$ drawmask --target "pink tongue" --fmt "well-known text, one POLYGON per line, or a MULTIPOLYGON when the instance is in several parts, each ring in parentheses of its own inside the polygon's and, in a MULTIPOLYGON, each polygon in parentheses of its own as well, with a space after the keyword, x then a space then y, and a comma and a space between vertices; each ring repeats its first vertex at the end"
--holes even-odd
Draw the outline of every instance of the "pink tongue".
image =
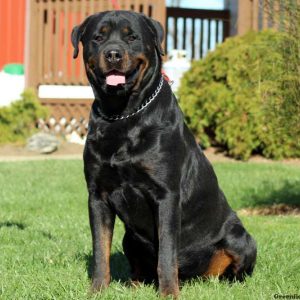
POLYGON ((106 78, 106 84, 108 85, 117 86, 119 84, 125 84, 125 76, 123 75, 115 75, 111 74, 113 75, 108 75, 106 78))

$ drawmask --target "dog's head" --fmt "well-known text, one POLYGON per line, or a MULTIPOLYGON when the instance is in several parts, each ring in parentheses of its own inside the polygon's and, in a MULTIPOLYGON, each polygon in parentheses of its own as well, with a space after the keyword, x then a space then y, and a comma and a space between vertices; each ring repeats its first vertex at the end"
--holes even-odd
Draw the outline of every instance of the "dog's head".
POLYGON ((161 65, 161 56, 163 52, 161 45, 164 35, 163 29, 160 23, 142 14, 126 11, 109 11, 90 16, 80 25, 75 27, 72 32, 72 43, 74 47, 74 59, 78 56, 80 40, 83 45, 83 56, 87 75, 91 84, 98 87, 106 94, 120 94, 139 90, 140 86, 152 76, 153 72, 158 72, 157 67, 161 65))

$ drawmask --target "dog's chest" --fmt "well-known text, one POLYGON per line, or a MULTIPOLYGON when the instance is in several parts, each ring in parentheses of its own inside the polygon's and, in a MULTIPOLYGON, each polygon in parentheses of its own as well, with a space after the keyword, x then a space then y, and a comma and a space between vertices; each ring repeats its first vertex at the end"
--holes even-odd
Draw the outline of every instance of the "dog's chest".
POLYGON ((149 238, 153 237, 153 229, 155 222, 155 212, 154 202, 149 199, 145 193, 144 189, 130 184, 124 184, 123 186, 112 191, 109 195, 108 200, 111 206, 122 221, 123 221, 127 228, 129 228, 136 232, 142 232, 146 233, 149 238))
POLYGON ((131 228, 134 232, 142 232, 146 234, 150 240, 152 239, 154 234, 150 228, 154 228, 154 208, 156 200, 161 192, 161 188, 157 180, 153 174, 153 167, 147 159, 132 157, 129 151, 124 146, 120 150, 112 155, 110 161, 102 164, 100 171, 99 177, 102 187, 108 194, 108 198, 111 205, 122 221, 126 224, 127 228, 131 228))
POLYGON ((93 180, 93 184, 103 192, 107 194, 109 201, 114 208, 119 217, 123 220, 126 225, 135 229, 147 230, 143 227, 153 227, 153 209, 155 202, 162 194, 163 190, 157 177, 157 169, 156 158, 157 152, 155 149, 157 141, 152 131, 144 129, 139 131, 135 129, 128 134, 128 132, 111 132, 107 136, 103 135, 96 141, 88 141, 85 157, 86 170, 91 173, 91 169, 87 165, 88 160, 94 167, 93 176, 86 176, 93 180), (88 157, 93 158, 89 160, 88 157))
POLYGON ((115 126, 111 125, 111 126, 105 128, 97 127, 91 137, 94 141, 92 144, 94 149, 101 157, 101 159, 106 161, 110 160, 115 163, 120 162, 127 160, 138 159, 138 155, 144 154, 146 152, 151 148, 156 145, 159 139, 156 126, 140 126, 128 127, 115 126))
POLYGON ((143 190, 152 191, 157 185, 155 177, 158 165, 156 162, 158 152, 155 151, 158 144, 158 139, 154 132, 153 128, 142 127, 142 129, 138 128, 134 128, 130 130, 113 130, 114 128, 107 130, 103 133, 98 131, 88 138, 85 153, 85 162, 89 162, 96 167, 97 173, 92 176, 92 178, 98 177, 97 181, 101 183, 102 188, 110 192, 122 186, 129 185, 143 190))

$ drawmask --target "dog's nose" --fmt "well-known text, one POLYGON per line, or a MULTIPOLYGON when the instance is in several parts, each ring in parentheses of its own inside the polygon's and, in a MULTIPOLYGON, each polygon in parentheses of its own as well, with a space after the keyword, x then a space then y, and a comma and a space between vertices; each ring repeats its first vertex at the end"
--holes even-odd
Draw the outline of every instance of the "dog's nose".
POLYGON ((106 50, 105 57, 110 63, 115 63, 121 61, 123 57, 121 51, 116 49, 107 51, 106 50))

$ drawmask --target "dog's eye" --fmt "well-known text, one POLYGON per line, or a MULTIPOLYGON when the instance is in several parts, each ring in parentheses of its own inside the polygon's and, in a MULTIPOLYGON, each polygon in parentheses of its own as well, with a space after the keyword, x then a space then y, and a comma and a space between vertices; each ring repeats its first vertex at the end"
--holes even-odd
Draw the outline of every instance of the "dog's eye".
POLYGON ((132 42, 138 38, 134 35, 130 35, 129 37, 128 35, 128 41, 131 42, 132 42))
POLYGON ((100 42, 104 40, 104 37, 102 35, 99 35, 95 36, 94 40, 98 42, 100 42))

